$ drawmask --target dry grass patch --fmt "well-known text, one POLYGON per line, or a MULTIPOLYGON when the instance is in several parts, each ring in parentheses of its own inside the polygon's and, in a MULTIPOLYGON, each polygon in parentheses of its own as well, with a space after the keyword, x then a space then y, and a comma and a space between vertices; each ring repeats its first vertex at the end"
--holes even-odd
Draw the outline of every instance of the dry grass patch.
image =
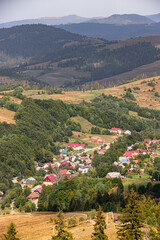
MULTIPOLYGON (((3 216, 2 214, 0 217, 0 236, 8 231, 7 230, 7 229, 10 223, 13 222, 15 223, 17 231, 18 231, 17 237, 18 237, 22 240, 46 240, 51 239, 51 238, 53 231, 53 223, 49 223, 50 218, 55 218, 57 214, 51 213, 31 213, 25 214, 21 213, 23 214, 7 215, 3 216)), ((90 222, 86 222, 76 226, 72 228, 69 228, 68 231, 72 232, 75 239, 76 240, 91 240, 91 235, 93 231, 93 226, 94 222, 92 221, 90 222)), ((109 224, 107 227, 106 232, 109 238, 107 239, 112 240, 117 240, 116 234, 116 230, 115 225, 111 219, 109 219, 109 224)), ((64 214, 65 218, 65 219, 75 215, 76 215, 78 219, 80 216, 86 217, 86 213, 81 212, 75 213, 68 213, 64 214)))
POLYGON ((9 124, 15 124, 15 122, 14 118, 15 112, 11 111, 8 110, 4 108, 0 108, 0 122, 5 122, 9 124))

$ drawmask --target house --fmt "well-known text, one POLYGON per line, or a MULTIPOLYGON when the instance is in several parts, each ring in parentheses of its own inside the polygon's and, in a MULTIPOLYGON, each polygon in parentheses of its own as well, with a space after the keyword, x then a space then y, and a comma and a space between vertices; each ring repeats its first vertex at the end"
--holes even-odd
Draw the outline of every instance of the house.
POLYGON ((49 174, 51 175, 46 176, 43 182, 45 186, 51 186, 56 182, 56 178, 54 174, 49 174))
POLYGON ((83 166, 79 167, 78 172, 83 173, 88 173, 89 170, 92 169, 92 166, 90 166, 86 165, 88 166, 83 166))
POLYGON ((101 149, 99 152, 98 150, 98 154, 104 154, 106 151, 107 150, 101 149))
POLYGON ((107 178, 121 178, 121 174, 118 172, 111 172, 107 174, 106 177, 107 178))
POLYGON ((113 163, 114 166, 118 166, 118 164, 116 161, 114 162, 113 163))
POLYGON ((38 199, 39 195, 37 193, 33 192, 32 193, 27 196, 27 197, 29 200, 38 199))
POLYGON ((16 176, 14 179, 13 177, 12 183, 17 184, 18 183, 17 178, 16 176))
POLYGON ((63 169, 65 170, 60 170, 60 174, 62 177, 63 179, 65 177, 70 178, 71 174, 67 169, 63 169))
POLYGON ((31 189, 31 192, 35 192, 37 189, 42 188, 41 185, 38 185, 34 187, 31 189))
POLYGON ((119 167, 125 168, 125 167, 122 163, 118 165, 121 166, 119 167))
POLYGON ((71 168, 72 166, 70 162, 69 161, 65 161, 61 163, 62 168, 63 167, 67 167, 71 168))
POLYGON ((86 165, 91 165, 92 161, 91 159, 87 159, 86 161, 86 165))
POLYGON ((139 161, 138 160, 134 160, 132 161, 136 164, 138 164, 139 161))
POLYGON ((156 144, 154 143, 159 143, 159 140, 152 140, 152 143, 156 144))
POLYGON ((67 155, 67 150, 63 149, 61 153, 63 154, 61 155, 67 155))
POLYGON ((111 134, 112 133, 116 133, 114 134, 120 135, 122 132, 123 131, 119 128, 112 127, 114 128, 110 129, 111 134))
POLYGON ((131 131, 129 130, 125 130, 124 133, 126 135, 131 135, 131 131))
POLYGON ((129 158, 137 156, 139 154, 139 150, 135 150, 131 151, 126 151, 124 155, 122 156, 125 157, 129 158))
POLYGON ((34 192, 40 195, 42 191, 42 185, 41 187, 35 190, 34 192))
POLYGON ((97 139, 97 143, 102 144, 106 141, 105 140, 103 137, 101 137, 97 139))
POLYGON ((82 160, 86 160, 88 158, 86 156, 82 156, 81 159, 82 160))
POLYGON ((141 149, 140 148, 139 153, 145 154, 143 155, 147 154, 148 150, 146 149, 141 149))
POLYGON ((85 148, 85 144, 71 143, 69 143, 68 145, 67 143, 67 147, 71 147, 75 150, 83 150, 85 148))
POLYGON ((32 177, 29 178, 24 181, 25 186, 27 186, 29 188, 33 188, 34 185, 37 181, 32 177))
POLYGON ((46 171, 48 169, 51 164, 52 163, 44 163, 43 167, 46 171))
POLYGON ((33 192, 26 197, 30 200, 31 200, 31 202, 35 204, 35 205, 37 209, 38 204, 38 200, 39 194, 35 192, 33 192))
POLYGON ((140 174, 144 174, 144 169, 140 169, 140 174))
POLYGON ((128 159, 125 157, 119 157, 120 164, 121 163, 128 163, 128 159))

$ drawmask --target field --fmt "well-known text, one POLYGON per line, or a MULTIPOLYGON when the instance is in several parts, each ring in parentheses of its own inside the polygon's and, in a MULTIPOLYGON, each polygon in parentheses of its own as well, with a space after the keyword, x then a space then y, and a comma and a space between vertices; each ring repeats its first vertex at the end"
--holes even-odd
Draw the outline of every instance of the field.
POLYGON ((11 124, 15 124, 15 122, 14 118, 15 112, 11 111, 8 110, 4 108, 0 108, 0 122, 7 122, 8 124, 13 123, 11 124))
POLYGON ((131 178, 122 179, 122 182, 124 186, 125 191, 126 190, 128 189, 128 185, 130 185, 135 184, 136 186, 143 185, 141 184, 146 185, 148 184, 146 183, 150 182, 146 180, 151 178, 151 176, 145 173, 145 174, 140 175, 136 174, 130 174, 131 178))
POLYGON ((81 127, 82 132, 89 133, 91 133, 91 128, 96 126, 92 124, 87 120, 82 117, 78 116, 76 117, 72 117, 71 120, 73 120, 73 121, 78 123, 82 126, 81 127))
MULTIPOLYGON (((18 237, 22 240, 50 240, 53 232, 53 223, 50 223, 50 218, 55 218, 57 214, 51 213, 31 213, 25 214, 21 213, 23 214, 8 215, 2 216, 4 215, 0 215, 0 236, 3 234, 7 232, 7 228, 10 223, 13 222, 15 223, 17 231, 18 231, 17 237, 18 237)), ((75 239, 76 240, 89 240, 91 239, 91 235, 93 231, 93 227, 94 221, 89 221, 75 227, 69 228, 68 231, 72 232, 75 239)), ((108 224, 106 232, 108 236, 108 240, 117 240, 116 233, 116 225, 111 219, 111 217, 109 217, 109 224, 108 224)), ((76 215, 78 219, 81 216, 86 217, 86 213, 79 212, 77 213, 66 213, 65 215, 65 219, 74 215, 76 215)), ((117 218, 117 215, 113 216, 117 218)))
POLYGON ((84 100, 88 102, 89 102, 96 97, 101 95, 103 93, 106 95, 111 95, 122 99, 122 95, 125 93, 124 89, 127 88, 131 88, 134 95, 136 99, 136 102, 139 106, 144 107, 160 110, 160 99, 159 97, 155 97, 155 92, 158 92, 160 96, 160 76, 154 77, 155 80, 155 89, 152 88, 154 87, 148 86, 148 82, 152 80, 153 76, 152 78, 143 79, 139 80, 115 87, 110 88, 83 92, 84 91, 67 91, 62 93, 64 94, 56 94, 50 95, 44 94, 38 95, 38 90, 34 90, 24 91, 24 95, 25 95, 34 99, 48 99, 50 98, 55 100, 59 99, 67 103, 73 103, 78 104, 82 102, 84 100), (141 90, 134 90, 135 87, 137 87, 141 90))

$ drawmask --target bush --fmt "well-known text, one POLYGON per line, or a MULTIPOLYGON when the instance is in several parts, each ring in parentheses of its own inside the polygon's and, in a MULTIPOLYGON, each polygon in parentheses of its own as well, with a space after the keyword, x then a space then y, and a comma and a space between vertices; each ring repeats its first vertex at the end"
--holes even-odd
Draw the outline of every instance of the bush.
POLYGON ((155 97, 160 97, 159 93, 157 92, 155 92, 154 96, 155 94, 155 97))
POLYGON ((77 223, 77 219, 75 215, 69 218, 68 219, 68 226, 71 227, 75 226, 77 223))
POLYGON ((79 223, 83 222, 87 219, 83 217, 79 217, 79 223))
POLYGON ((89 213, 88 211, 87 218, 94 219, 96 215, 96 210, 95 209, 91 210, 89 213))
POLYGON ((133 87, 134 90, 140 90, 140 88, 138 87, 133 87))

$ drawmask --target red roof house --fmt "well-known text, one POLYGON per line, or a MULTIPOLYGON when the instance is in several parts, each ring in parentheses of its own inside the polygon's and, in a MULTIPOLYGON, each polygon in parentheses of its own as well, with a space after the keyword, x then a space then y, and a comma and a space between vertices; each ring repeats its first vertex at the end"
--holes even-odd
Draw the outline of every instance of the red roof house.
POLYGON ((123 131, 119 128, 112 127, 114 128, 110 129, 110 133, 111 132, 118 134, 121 134, 122 132, 123 131))
POLYGON ((72 143, 68 143, 67 146, 67 147, 71 147, 75 149, 84 149, 85 148, 85 144, 72 143))
POLYGON ((51 185, 52 185, 56 182, 56 178, 54 174, 51 174, 49 175, 45 178, 43 182, 46 186, 51 185))
POLYGON ((100 137, 99 139, 98 137, 97 143, 104 143, 105 141, 106 140, 102 137, 100 137))
POLYGON ((135 150, 133 151, 126 151, 124 155, 122 156, 126 157, 130 157, 137 156, 139 154, 139 150, 135 150))
POLYGON ((70 162, 62 162, 61 165, 63 167, 67 167, 71 168, 72 166, 70 162))

